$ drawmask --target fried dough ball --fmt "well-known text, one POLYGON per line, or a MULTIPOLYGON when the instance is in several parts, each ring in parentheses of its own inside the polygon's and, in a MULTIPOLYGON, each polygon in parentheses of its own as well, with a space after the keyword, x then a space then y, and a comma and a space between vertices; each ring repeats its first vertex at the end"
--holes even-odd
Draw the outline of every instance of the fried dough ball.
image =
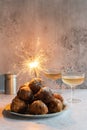
POLYGON ((48 106, 49 113, 54 113, 62 111, 63 106, 62 102, 58 99, 54 98, 55 99, 51 100, 50 104, 49 102, 47 106, 48 106))
POLYGON ((11 106, 12 107, 10 107, 12 112, 21 113, 21 114, 25 113, 28 107, 27 103, 26 103, 22 100, 20 99, 16 96, 12 101, 11 106))
POLYGON ((41 114, 47 114, 48 113, 48 109, 45 103, 44 103, 40 100, 36 100, 38 101, 34 101, 30 106, 29 109, 29 113, 32 114, 38 115, 41 114))
POLYGON ((45 104, 49 103, 52 99, 53 97, 51 89, 47 87, 43 87, 43 89, 42 87, 36 95, 35 93, 35 99, 38 100, 42 100, 45 104))
POLYGON ((21 99, 25 101, 29 101, 27 102, 31 103, 34 97, 33 94, 32 90, 28 87, 22 87, 18 90, 17 95, 20 99, 21 99))
POLYGON ((38 92, 44 85, 43 86, 43 81, 39 78, 35 78, 31 80, 29 84, 30 89, 32 90, 34 94, 38 92))
POLYGON ((63 98, 60 94, 56 93, 53 93, 53 96, 58 99, 63 103, 64 99, 63 98))

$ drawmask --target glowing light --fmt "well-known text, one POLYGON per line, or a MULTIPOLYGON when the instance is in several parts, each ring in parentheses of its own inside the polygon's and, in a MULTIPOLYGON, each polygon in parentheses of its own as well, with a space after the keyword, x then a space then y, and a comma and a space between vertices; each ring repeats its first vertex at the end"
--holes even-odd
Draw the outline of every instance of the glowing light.
POLYGON ((40 72, 44 69, 46 61, 47 60, 45 55, 44 55, 43 51, 40 51, 37 55, 30 57, 25 58, 21 63, 22 68, 21 72, 23 73, 27 73, 26 72, 30 75, 34 75, 36 78, 38 76, 40 72))
POLYGON ((14 70, 17 71, 17 75, 25 75, 26 80, 30 78, 28 77, 32 77, 39 76, 40 72, 44 69, 45 69, 45 68, 47 64, 47 56, 49 56, 45 53, 47 52, 42 49, 40 49, 40 38, 38 37, 37 39, 36 46, 32 46, 34 45, 31 43, 26 43, 25 45, 25 42, 22 42, 20 45, 20 47, 16 46, 16 49, 15 53, 18 59, 18 61, 15 65, 14 63, 14 70), (28 45, 29 47, 29 48, 27 47, 28 45))
POLYGON ((33 68, 37 68, 39 64, 39 62, 38 61, 34 61, 28 64, 28 66, 32 69, 33 68))
POLYGON ((27 60, 24 62, 24 66, 28 69, 29 69, 31 73, 33 72, 36 78, 38 76, 38 72, 40 67, 40 63, 39 65, 40 61, 38 61, 35 59, 32 61, 27 60))

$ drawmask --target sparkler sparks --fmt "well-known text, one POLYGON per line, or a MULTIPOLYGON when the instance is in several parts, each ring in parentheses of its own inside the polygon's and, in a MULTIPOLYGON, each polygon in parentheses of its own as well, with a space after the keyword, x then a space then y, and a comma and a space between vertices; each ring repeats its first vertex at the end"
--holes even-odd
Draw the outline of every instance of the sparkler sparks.
POLYGON ((40 50, 38 53, 38 54, 35 55, 30 57, 29 54, 30 53, 27 53, 27 57, 24 57, 23 55, 23 61, 22 59, 19 63, 20 68, 21 68, 18 73, 19 76, 20 72, 22 74, 27 74, 32 77, 33 76, 34 77, 38 77, 40 73, 44 68, 45 70, 45 64, 47 60, 47 58, 44 52, 44 51, 40 50))
POLYGON ((41 39, 37 38, 36 45, 34 42, 36 41, 31 42, 33 41, 28 41, 28 42, 26 41, 20 42, 20 46, 18 45, 14 47, 16 48, 14 48, 16 60, 12 67, 13 69, 16 73, 19 78, 19 80, 23 82, 23 81, 26 82, 31 78, 35 77, 39 77, 42 71, 46 68, 48 60, 48 56, 46 52, 46 50, 42 49, 41 48, 40 40, 41 39))
POLYGON ((30 75, 31 73, 31 76, 34 72, 35 77, 37 77, 41 71, 42 71, 44 67, 44 63, 46 60, 46 59, 43 54, 39 54, 41 55, 35 55, 37 56, 27 59, 25 59, 22 63, 22 67, 25 72, 27 72, 28 71, 30 75))

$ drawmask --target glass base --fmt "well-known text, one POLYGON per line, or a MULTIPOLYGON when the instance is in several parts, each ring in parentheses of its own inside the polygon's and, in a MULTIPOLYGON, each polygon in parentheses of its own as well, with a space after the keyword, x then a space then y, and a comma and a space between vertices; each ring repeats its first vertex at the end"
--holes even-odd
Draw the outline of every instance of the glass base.
POLYGON ((77 99, 73 98, 74 99, 67 99, 67 102, 72 103, 77 103, 81 102, 81 99, 77 99))

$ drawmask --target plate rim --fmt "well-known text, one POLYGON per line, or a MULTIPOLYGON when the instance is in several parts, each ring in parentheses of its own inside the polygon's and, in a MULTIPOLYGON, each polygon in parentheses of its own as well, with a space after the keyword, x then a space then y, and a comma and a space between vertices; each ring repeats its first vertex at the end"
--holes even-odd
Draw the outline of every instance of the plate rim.
POLYGON ((60 115, 65 112, 68 108, 68 106, 65 102, 64 104, 64 109, 62 111, 54 113, 47 114, 37 115, 28 114, 24 114, 13 112, 10 110, 10 104, 7 104, 4 109, 7 113, 8 112, 13 115, 21 117, 32 118, 46 118, 44 117, 48 118, 46 117, 51 117, 60 115))

